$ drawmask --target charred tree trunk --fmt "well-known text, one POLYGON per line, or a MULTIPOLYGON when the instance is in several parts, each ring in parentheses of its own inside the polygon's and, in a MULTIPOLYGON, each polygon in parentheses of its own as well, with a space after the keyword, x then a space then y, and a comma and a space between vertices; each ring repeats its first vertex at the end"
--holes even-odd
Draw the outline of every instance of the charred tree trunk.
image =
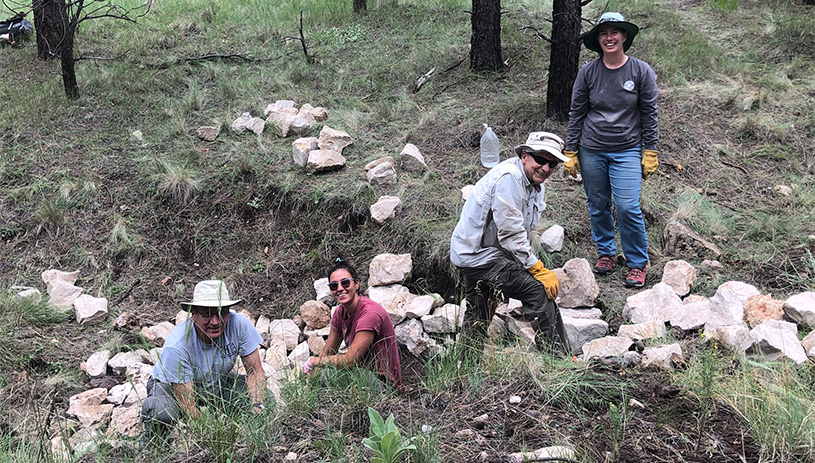
POLYGON ((353 11, 356 12, 365 11, 367 8, 367 0, 353 0, 353 11))
POLYGON ((61 61, 61 68, 64 87, 66 95, 69 99, 75 99, 79 98, 79 92, 75 69, 75 59, 73 55, 73 51, 75 26, 67 24, 65 38, 62 44, 60 57, 61 61))
POLYGON ((47 60, 53 57, 57 57, 61 55, 61 46, 64 40, 66 27, 68 21, 64 0, 33 0, 32 5, 38 53, 38 59, 43 60, 47 60))
POLYGON ((549 77, 547 91, 546 117, 561 122, 568 121, 573 84, 578 72, 581 43, 580 39, 581 31, 581 17, 582 11, 581 0, 554 0, 553 9, 552 42, 550 54, 549 77))
POLYGON ((501 11, 500 0, 473 0, 471 17, 472 27, 470 62, 470 68, 475 71, 500 71, 503 66, 500 35, 501 23, 501 11))

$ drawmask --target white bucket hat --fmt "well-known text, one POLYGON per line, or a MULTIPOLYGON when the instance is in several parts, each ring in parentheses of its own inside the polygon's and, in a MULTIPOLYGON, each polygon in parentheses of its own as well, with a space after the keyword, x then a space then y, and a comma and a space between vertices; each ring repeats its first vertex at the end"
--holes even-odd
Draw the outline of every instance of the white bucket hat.
POLYGON ((546 132, 530 132, 525 143, 515 147, 515 152, 519 157, 524 149, 533 153, 544 151, 552 155, 562 162, 566 162, 570 159, 563 154, 564 144, 562 139, 554 133, 546 132))
POLYGON ((223 281, 219 280, 205 280, 196 284, 194 291, 193 300, 190 302, 181 302, 182 307, 196 306, 205 307, 228 307, 242 302, 242 299, 232 300, 230 299, 227 288, 223 281))

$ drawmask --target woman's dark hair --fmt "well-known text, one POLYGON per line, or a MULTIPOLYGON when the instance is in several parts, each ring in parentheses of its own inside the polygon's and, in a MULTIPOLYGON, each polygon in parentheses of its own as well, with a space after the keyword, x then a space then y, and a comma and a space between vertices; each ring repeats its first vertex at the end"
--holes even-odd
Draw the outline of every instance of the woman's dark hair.
POLYGON ((333 264, 329 269, 327 276, 330 280, 331 273, 332 275, 336 270, 343 269, 349 272, 352 278, 356 280, 359 280, 358 274, 354 268, 345 260, 340 256, 334 259, 333 264))

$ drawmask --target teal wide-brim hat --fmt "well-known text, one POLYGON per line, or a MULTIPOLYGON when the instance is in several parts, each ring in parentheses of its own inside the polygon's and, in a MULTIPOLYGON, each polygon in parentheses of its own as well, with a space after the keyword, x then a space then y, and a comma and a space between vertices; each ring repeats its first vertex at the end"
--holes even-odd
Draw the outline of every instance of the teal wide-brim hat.
POLYGON ((626 21, 621 13, 615 12, 607 12, 602 15, 596 24, 584 37, 583 41, 585 46, 589 49, 598 53, 603 54, 598 39, 598 32, 601 25, 611 25, 619 28, 627 32, 627 37, 623 45, 624 51, 628 51, 639 29, 635 24, 626 21))

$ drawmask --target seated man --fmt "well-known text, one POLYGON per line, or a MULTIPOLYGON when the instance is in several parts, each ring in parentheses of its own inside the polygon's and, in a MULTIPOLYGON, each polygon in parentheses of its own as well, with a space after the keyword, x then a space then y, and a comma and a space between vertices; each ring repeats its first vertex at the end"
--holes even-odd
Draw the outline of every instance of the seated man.
POLYGON ((199 282, 195 287, 193 301, 180 303, 189 312, 191 316, 172 331, 165 342, 159 361, 154 368, 147 385, 148 397, 143 401, 141 415, 146 427, 142 442, 148 442, 155 437, 166 437, 171 427, 181 418, 197 418, 199 414, 198 406, 205 403, 234 405, 244 403, 247 407, 251 402, 254 412, 262 411, 266 385, 258 349, 262 338, 250 321, 243 315, 231 312, 229 308, 242 300, 231 300, 224 283, 218 279, 199 282), (249 378, 231 373, 239 354, 249 378), (250 402, 245 400, 247 391, 250 402))
POLYGON ((555 302, 559 289, 559 280, 553 272, 545 268, 533 249, 531 231, 537 226, 544 208, 544 183, 560 163, 569 160, 563 153, 563 142, 557 135, 546 132, 534 132, 529 134, 527 142, 514 148, 518 158, 507 159, 493 168, 479 180, 463 208, 460 219, 452 235, 450 253, 451 260, 463 277, 467 307, 464 317, 463 336, 478 353, 500 298, 514 298, 522 301, 524 315, 534 328, 539 347, 543 348, 552 347, 563 354, 570 351, 561 316, 555 302))

